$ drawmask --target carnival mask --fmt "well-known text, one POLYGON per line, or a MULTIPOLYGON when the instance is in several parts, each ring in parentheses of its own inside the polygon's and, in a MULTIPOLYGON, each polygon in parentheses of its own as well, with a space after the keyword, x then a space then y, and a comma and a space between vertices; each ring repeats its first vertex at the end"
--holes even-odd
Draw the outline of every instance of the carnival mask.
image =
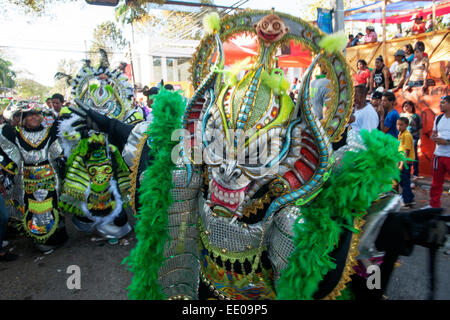
POLYGON ((267 47, 271 45, 272 43, 277 41, 281 39, 285 34, 289 33, 289 29, 278 15, 272 14, 261 19, 258 23, 254 25, 258 35, 264 42, 267 47))
POLYGON ((107 157, 106 150, 104 146, 102 148, 100 144, 93 144, 99 147, 99 148, 93 150, 86 162, 87 167, 87 171, 90 177, 92 190, 96 192, 102 192, 108 188, 110 180, 113 174, 113 170, 111 162, 107 157))
POLYGON ((331 154, 331 142, 339 140, 352 109, 352 81, 347 71, 345 59, 338 53, 328 53, 317 45, 322 36, 317 30, 310 28, 294 18, 281 14, 264 14, 256 11, 253 15, 237 15, 221 21, 221 27, 202 40, 199 49, 193 59, 193 81, 196 91, 186 108, 183 118, 183 126, 191 136, 183 139, 184 143, 191 140, 194 146, 186 147, 183 154, 194 163, 191 151, 201 149, 206 168, 205 181, 209 187, 206 198, 213 211, 240 218, 261 209, 266 218, 286 204, 295 202, 305 204, 317 195, 328 176, 331 154), (296 106, 287 93, 289 84, 282 71, 276 68, 275 59, 278 48, 289 44, 295 40, 311 51, 312 61, 304 76, 296 106), (261 44, 258 56, 252 65, 243 62, 229 68, 225 68, 225 53, 221 42, 243 32, 256 34, 261 44), (327 70, 333 91, 330 104, 330 110, 322 122, 313 114, 311 101, 313 93, 310 89, 313 73, 320 60, 327 70), (215 60, 209 59, 217 55, 215 60))
POLYGON ((104 114, 113 118, 119 118, 123 113, 123 109, 120 103, 115 99, 113 89, 110 84, 106 84, 102 80, 99 85, 97 84, 92 84, 90 87, 90 95, 85 97, 85 102, 96 110, 104 114))

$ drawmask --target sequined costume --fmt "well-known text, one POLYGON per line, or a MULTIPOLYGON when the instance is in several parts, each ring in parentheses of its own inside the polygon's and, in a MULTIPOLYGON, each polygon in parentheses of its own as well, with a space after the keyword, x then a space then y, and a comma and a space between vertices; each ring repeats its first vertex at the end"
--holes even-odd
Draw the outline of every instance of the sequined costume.
MULTIPOLYGON (((212 16, 210 32, 201 42, 193 59, 192 76, 196 92, 186 105, 179 94, 163 90, 154 98, 152 123, 145 129, 146 123, 133 127, 100 116, 81 103, 88 117, 106 131, 122 153, 133 151, 132 186, 139 191, 137 224, 135 229, 138 243, 126 260, 134 276, 129 295, 131 299, 312 299, 335 298, 344 292, 356 263, 363 216, 380 192, 390 188, 391 180, 398 172, 396 164, 400 159, 395 143, 380 132, 362 137, 349 137, 347 146, 334 154, 330 143, 339 139, 351 114, 353 97, 352 81, 340 49, 327 51, 317 44, 326 37, 317 29, 297 18, 285 14, 262 11, 246 11, 219 21, 212 16), (274 58, 278 48, 292 40, 297 41, 308 48, 315 56, 304 77, 297 104, 293 104, 286 91, 290 87, 281 70, 276 68, 274 58), (260 44, 260 53, 255 61, 246 60, 229 69, 224 68, 224 53, 222 42, 240 32, 257 34, 260 44), (319 61, 329 76, 333 90, 323 120, 319 121, 312 111, 310 81, 319 61)), ((396 196, 386 198, 365 216, 367 234, 360 244, 364 251, 363 259, 377 254, 374 243, 388 210, 398 208, 400 201, 396 196)))
MULTIPOLYGON (((110 143, 108 136, 93 130, 84 130, 81 134, 73 130, 80 118, 75 114, 71 114, 69 118, 61 123, 59 133, 66 156, 69 160, 67 167, 67 176, 64 182, 60 202, 60 206, 66 211, 74 214, 73 219, 74 224, 79 230, 90 232, 96 230, 106 237, 111 238, 121 238, 132 230, 127 220, 127 209, 129 205, 130 174, 129 169, 116 147, 110 143)), ((68 77, 68 82, 72 87, 72 95, 75 99, 79 99, 106 116, 130 124, 135 124, 143 121, 142 112, 132 107, 132 99, 134 95, 134 91, 126 76, 119 70, 110 71, 105 51, 101 52, 102 58, 100 65, 94 69, 88 60, 75 78, 68 77)), ((57 79, 66 75, 56 74, 57 79)))
MULTIPOLYGON (((301 217, 301 208, 295 204, 301 200, 305 206, 320 190, 332 165, 331 141, 339 138, 351 112, 352 94, 352 82, 347 70, 344 58, 339 54, 325 54, 317 44, 321 37, 319 31, 298 19, 287 15, 256 11, 236 15, 221 22, 220 29, 203 39, 193 61, 193 84, 196 89, 184 112, 182 127, 189 132, 182 140, 191 142, 189 150, 182 149, 183 155, 191 161, 180 161, 172 176, 174 184, 172 194, 174 202, 169 210, 168 230, 171 244, 163 254, 166 258, 161 267, 158 278, 164 296, 170 298, 206 298, 210 295, 220 299, 276 299, 277 285, 282 270, 286 268, 290 254, 294 250, 292 225, 301 217), (274 68, 274 56, 278 47, 293 40, 299 41, 317 55, 303 81, 302 96, 296 106, 285 92, 289 85, 280 69, 274 68), (309 102, 308 88, 312 72, 318 60, 324 65, 332 76, 333 87, 337 93, 330 103, 330 112, 322 123, 313 115, 309 102), (239 32, 248 32, 259 35, 260 53, 255 61, 242 63, 241 68, 224 69, 224 54, 222 42, 239 32), (208 65, 209 58, 215 51, 218 55, 213 66, 208 65), (242 70, 247 70, 242 78, 237 77, 242 70), (203 154, 203 164, 195 158, 203 154), (198 196, 204 200, 199 205, 198 196), (199 287, 197 273, 201 283, 199 287)), ((342 250, 349 252, 349 241, 342 250)))
MULTIPOLYGON (((52 246, 63 243, 67 238, 62 214, 58 209, 58 202, 61 183, 61 176, 64 170, 64 160, 61 147, 57 139, 57 123, 50 127, 45 127, 41 124, 38 128, 30 129, 24 125, 14 127, 8 124, 1 125, 0 146, 0 167, 8 182, 4 185, 7 191, 8 203, 14 205, 15 209, 12 217, 21 220, 20 227, 37 243, 52 246)), ((36 102, 20 101, 20 107, 23 120, 29 113, 37 113, 41 116, 43 107, 36 102)))

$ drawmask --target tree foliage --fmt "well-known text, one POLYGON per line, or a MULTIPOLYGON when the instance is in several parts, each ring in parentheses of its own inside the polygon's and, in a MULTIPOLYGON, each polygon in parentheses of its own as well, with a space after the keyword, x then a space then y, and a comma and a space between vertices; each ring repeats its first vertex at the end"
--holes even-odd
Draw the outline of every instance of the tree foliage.
POLYGON ((50 95, 51 88, 47 86, 41 84, 31 79, 20 79, 20 78, 16 80, 16 90, 18 93, 18 95, 25 99, 35 99, 40 100, 50 95))
POLYGON ((123 24, 133 24, 131 25, 139 24, 144 25, 152 19, 152 15, 149 14, 150 9, 148 5, 147 1, 135 1, 125 0, 120 3, 115 9, 116 19, 119 22, 123 24))
POLYGON ((91 47, 90 54, 91 60, 95 60, 95 58, 99 49, 104 49, 107 53, 109 57, 114 53, 119 52, 125 48, 128 43, 127 39, 124 36, 121 29, 112 21, 108 21, 100 24, 94 29, 93 34, 93 43, 91 47))
POLYGON ((43 15, 46 11, 47 8, 52 4, 54 4, 64 2, 75 2, 80 0, 6 0, 6 1, 15 6, 19 8, 24 10, 25 13, 30 14, 43 15))
POLYGON ((11 69, 12 64, 11 62, 0 57, 0 86, 2 87, 13 88, 15 84, 15 79, 16 75, 14 71, 12 70, 11 69))
MULTIPOLYGON (((189 40, 200 39, 202 34, 202 24, 201 19, 198 14, 193 14, 189 12, 164 10, 156 11, 151 11, 149 4, 154 3, 162 4, 166 1, 132 0, 124 0, 115 10, 116 16, 116 20, 123 24, 131 24, 132 28, 136 27, 141 31, 163 37, 189 39, 189 40)), ((213 3, 209 0, 202 0, 201 3, 213 3)), ((202 8, 200 12, 205 13, 208 9, 202 8)))

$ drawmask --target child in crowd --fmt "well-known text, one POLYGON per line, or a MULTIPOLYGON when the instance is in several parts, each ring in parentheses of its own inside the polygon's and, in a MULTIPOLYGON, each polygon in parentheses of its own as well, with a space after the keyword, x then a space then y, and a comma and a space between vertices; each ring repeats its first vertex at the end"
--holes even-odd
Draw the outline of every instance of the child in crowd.
MULTIPOLYGON (((399 150, 400 152, 404 152, 406 156, 409 160, 415 160, 415 155, 413 142, 413 138, 411 134, 407 129, 409 122, 408 118, 404 117, 400 117, 397 121, 397 128, 399 132, 398 139, 400 141, 399 150)), ((415 204, 414 200, 415 196, 411 189, 410 180, 411 174, 409 164, 410 166, 410 161, 407 161, 406 165, 403 161, 399 163, 399 169, 401 170, 400 181, 400 185, 402 189, 403 207, 411 207, 415 204)))
POLYGON ((423 129, 421 117, 416 112, 416 108, 414 102, 410 101, 411 100, 406 100, 402 106, 402 112, 399 117, 404 117, 408 118, 409 122, 407 130, 411 133, 413 139, 415 154, 415 158, 416 160, 413 165, 413 181, 416 181, 419 174, 418 150, 418 146, 419 146, 422 133, 422 127, 423 129))

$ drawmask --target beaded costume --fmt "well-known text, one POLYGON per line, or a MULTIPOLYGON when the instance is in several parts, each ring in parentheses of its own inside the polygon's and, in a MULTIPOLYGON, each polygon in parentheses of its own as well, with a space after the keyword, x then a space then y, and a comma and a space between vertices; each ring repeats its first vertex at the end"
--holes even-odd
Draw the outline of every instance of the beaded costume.
MULTIPOLYGON (((57 123, 50 127, 45 127, 41 124, 37 129, 28 129, 24 126, 13 127, 8 124, 1 125, 0 144, 0 166, 5 176, 4 185, 8 198, 8 204, 15 204, 15 213, 11 217, 20 219, 22 229, 37 243, 54 244, 52 237, 56 233, 63 234, 63 238, 67 238, 64 228, 64 220, 58 208, 58 203, 62 172, 64 167, 63 151, 57 139, 57 123)), ((36 102, 21 101, 19 107, 23 117, 32 112, 41 114, 44 108, 36 102)))
MULTIPOLYGON (((221 20, 212 16, 206 21, 210 32, 201 42, 193 59, 192 78, 196 91, 185 107, 182 100, 163 90, 154 100, 153 121, 148 130, 150 145, 150 164, 142 177, 139 201, 140 206, 136 231, 138 242, 127 261, 134 276, 129 295, 131 299, 205 299, 211 297, 222 299, 300 299, 348 297, 346 289, 358 255, 357 247, 364 215, 381 192, 389 190, 392 179, 398 176, 397 163, 403 157, 397 152, 396 142, 379 132, 349 138, 347 146, 333 154, 331 142, 339 140, 351 114, 353 98, 352 81, 336 37, 326 37, 317 29, 302 20, 285 14, 262 11, 247 11, 221 20), (292 40, 299 42, 313 53, 314 59, 304 76, 297 103, 293 103, 287 94, 289 85, 281 70, 275 68, 275 54, 278 48, 292 40), (260 43, 260 52, 256 60, 248 59, 229 69, 224 68, 224 53, 222 42, 240 32, 257 35, 260 43), (318 62, 326 70, 332 91, 323 120, 319 121, 313 111, 311 101, 315 92, 308 87, 318 62), (177 146, 172 131, 181 128, 180 142, 177 146), (174 118, 181 117, 181 123, 167 117, 169 113, 174 118)), ((368 217, 365 227, 369 231, 359 244, 363 251, 359 258, 367 259, 376 254, 374 242, 388 211, 399 207, 399 198, 395 196, 379 201, 368 217)))
MULTIPOLYGON (((94 130, 84 131, 81 135, 72 129, 80 118, 75 114, 71 114, 69 118, 62 122, 59 133, 68 161, 66 170, 67 175, 63 185, 59 206, 68 212, 74 213, 73 222, 79 230, 90 232, 96 230, 108 238, 121 238, 132 230, 127 221, 126 210, 129 202, 130 172, 116 146, 110 143, 107 136, 94 130)), ((126 76, 119 70, 110 71, 105 51, 101 52, 102 58, 99 68, 93 68, 88 60, 76 77, 67 79, 72 86, 72 95, 75 99, 79 99, 105 116, 131 124, 136 124, 143 120, 142 113, 132 107, 132 99, 134 95, 134 91, 126 76)), ((57 73, 57 77, 64 76, 57 73)))
POLYGON ((330 142, 339 140, 351 113, 353 97, 352 81, 335 37, 327 38, 317 29, 297 18, 285 14, 262 11, 246 11, 219 21, 218 16, 209 16, 206 22, 210 33, 201 42, 193 61, 192 74, 195 93, 188 103, 179 93, 163 90, 154 98, 152 124, 142 123, 134 127, 101 116, 84 104, 79 103, 87 116, 106 132, 123 153, 134 149, 131 186, 140 192, 135 202, 138 220, 135 229, 138 243, 126 260, 134 276, 129 295, 130 299, 302 299, 348 297, 346 288, 358 255, 357 245, 360 240, 361 258, 367 259, 377 254, 374 243, 388 210, 398 208, 401 200, 395 196, 378 201, 375 207, 367 211, 379 194, 390 189, 392 179, 398 177, 397 162, 403 159, 398 152, 397 142, 381 132, 364 132, 359 136, 349 135, 348 145, 333 153, 330 142), (281 70, 275 68, 275 55, 279 46, 296 40, 313 52, 314 59, 305 75, 296 105, 287 94, 289 84, 281 70), (229 69, 225 68, 222 42, 240 31, 258 35, 261 50, 256 60, 247 59, 229 69), (318 62, 326 70, 333 89, 323 121, 316 118, 311 105, 313 91, 308 87, 318 62), (364 236, 360 238, 363 215, 366 222, 364 236))

